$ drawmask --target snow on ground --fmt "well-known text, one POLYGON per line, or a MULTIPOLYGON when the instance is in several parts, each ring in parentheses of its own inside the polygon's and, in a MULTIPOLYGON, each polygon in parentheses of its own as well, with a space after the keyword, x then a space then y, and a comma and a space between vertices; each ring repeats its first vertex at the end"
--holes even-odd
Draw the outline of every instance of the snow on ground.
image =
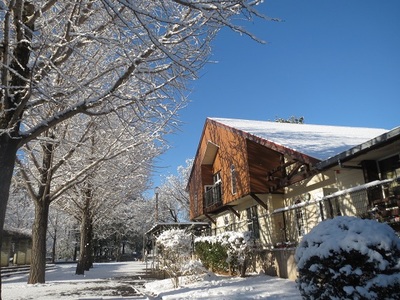
POLYGON ((144 262, 123 262, 119 263, 96 263, 93 269, 86 272, 85 276, 75 275, 75 264, 59 264, 55 270, 46 271, 46 284, 26 285, 28 274, 2 278, 2 300, 26 300, 30 299, 41 300, 59 299, 70 300, 84 299, 89 300, 105 299, 109 300, 126 299, 161 299, 166 300, 203 299, 234 300, 238 299, 301 300, 301 297, 293 281, 262 275, 254 275, 244 278, 210 275, 206 275, 202 281, 190 282, 182 280, 180 289, 172 289, 172 283, 171 279, 157 280, 148 280, 144 288, 139 284, 143 283, 146 266, 144 262), (134 293, 133 286, 145 292, 146 296, 139 297, 134 293))
POLYGON ((155 299, 172 300, 196 299, 211 300, 231 300, 254 299, 262 299, 275 300, 279 299, 286 300, 302 300, 294 282, 284 279, 262 275, 254 275, 244 278, 210 275, 201 281, 187 284, 183 283, 181 287, 177 289, 172 288, 171 279, 151 282, 146 284, 146 292, 152 292, 159 297, 155 299))
POLYGON ((140 262, 123 262, 119 263, 96 263, 90 271, 85 272, 85 275, 75 275, 76 264, 58 264, 55 269, 46 271, 46 284, 26 285, 28 275, 15 275, 11 277, 2 278, 2 300, 14 300, 31 299, 46 300, 63 299, 67 300, 72 299, 131 299, 124 296, 134 295, 133 287, 136 281, 140 281, 139 276, 145 273, 145 265, 140 262))

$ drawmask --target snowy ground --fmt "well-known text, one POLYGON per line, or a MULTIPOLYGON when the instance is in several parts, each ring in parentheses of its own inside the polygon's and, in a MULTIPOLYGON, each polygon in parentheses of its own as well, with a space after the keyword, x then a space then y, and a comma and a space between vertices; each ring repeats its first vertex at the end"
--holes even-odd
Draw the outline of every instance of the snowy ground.
POLYGON ((214 275, 199 282, 188 284, 184 284, 178 289, 172 289, 171 280, 154 281, 146 284, 146 292, 153 292, 157 297, 154 299, 173 300, 197 299, 210 300, 232 300, 255 299, 262 299, 275 300, 279 299, 286 300, 300 300, 302 299, 293 281, 262 275, 256 275, 243 278, 220 276, 214 275))
POLYGON ((89 300, 105 299, 109 300, 126 299, 161 299, 166 300, 203 299, 234 300, 238 299, 301 300, 300 295, 292 281, 261 275, 256 275, 245 278, 232 278, 224 276, 205 276, 204 280, 193 282, 182 282, 181 287, 173 290, 171 280, 149 280, 144 278, 146 265, 141 262, 123 262, 119 263, 101 263, 97 264, 83 276, 75 275, 75 264, 69 264, 57 265, 57 269, 46 271, 46 284, 26 285, 27 275, 14 276, 2 279, 2 300, 19 300, 26 299, 45 300, 56 299, 73 300, 82 299, 89 300), (135 294, 135 288, 144 291, 146 296, 135 294), (143 286, 145 279, 147 283, 143 286))

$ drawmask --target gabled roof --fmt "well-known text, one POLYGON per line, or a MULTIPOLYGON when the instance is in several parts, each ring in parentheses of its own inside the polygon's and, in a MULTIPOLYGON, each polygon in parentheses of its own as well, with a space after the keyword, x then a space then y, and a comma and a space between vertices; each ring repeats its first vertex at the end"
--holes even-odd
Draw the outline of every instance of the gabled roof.
POLYGON ((247 133, 281 146, 320 160, 325 160, 351 148, 363 143, 387 132, 387 129, 383 129, 359 127, 330 126, 324 125, 299 124, 237 119, 219 118, 209 118, 209 119, 226 126, 247 133))

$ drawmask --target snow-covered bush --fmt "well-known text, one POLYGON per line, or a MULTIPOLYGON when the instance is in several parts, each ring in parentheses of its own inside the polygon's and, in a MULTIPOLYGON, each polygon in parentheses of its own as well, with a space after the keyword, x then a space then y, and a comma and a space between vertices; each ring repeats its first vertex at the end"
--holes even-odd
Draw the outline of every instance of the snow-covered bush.
POLYGON ((212 269, 217 272, 221 272, 230 271, 228 269, 239 270, 241 276, 244 276, 247 267, 248 259, 252 252, 254 244, 253 240, 251 237, 251 232, 237 232, 229 231, 213 236, 195 238, 195 246, 196 254, 198 255, 204 266, 212 269))
POLYGON ((322 222, 312 229, 310 233, 304 236, 296 251, 295 258, 297 263, 298 275, 297 284, 303 299, 330 299, 400 299, 400 240, 389 225, 370 220, 365 220, 354 217, 337 217, 322 222))
POLYGON ((175 288, 179 286, 179 276, 186 274, 198 274, 201 270, 199 264, 191 261, 192 248, 193 242, 192 235, 184 230, 180 229, 171 229, 163 232, 160 235, 157 239, 157 245, 159 248, 160 253, 163 260, 163 269, 168 273, 172 280, 175 288))
POLYGON ((182 273, 182 275, 185 275, 183 279, 184 279, 184 284, 189 284, 195 282, 202 281, 204 278, 204 274, 208 274, 209 273, 207 269, 203 266, 202 262, 198 260, 190 260, 183 265, 181 269, 182 273))

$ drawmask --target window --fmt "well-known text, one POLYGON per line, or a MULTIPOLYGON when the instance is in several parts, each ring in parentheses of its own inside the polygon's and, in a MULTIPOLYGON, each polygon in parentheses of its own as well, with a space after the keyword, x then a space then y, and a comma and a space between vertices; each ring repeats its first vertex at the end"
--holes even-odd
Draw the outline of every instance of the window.
POLYGON ((214 185, 220 183, 221 183, 221 179, 220 172, 218 172, 214 174, 213 177, 213 181, 214 185))
POLYGON ((199 203, 198 199, 198 195, 197 190, 194 194, 194 212, 195 216, 198 216, 198 204, 199 206, 198 202, 199 203))
MULTIPOLYGON (((332 197, 334 198, 330 198, 326 199, 320 203, 320 212, 322 220, 327 219, 331 219, 337 216, 341 216, 342 214, 340 207, 339 201, 339 197, 332 197)), ((326 196, 338 191, 336 188, 323 188, 323 195, 326 196)))
MULTIPOLYGON (((303 208, 296 208, 295 211, 297 227, 297 230, 298 236, 303 236, 305 233, 305 222, 304 217, 303 208)), ((301 201, 296 199, 295 204, 301 203, 301 201)))
POLYGON ((386 198, 400 195, 400 155, 395 155, 390 157, 383 160, 379 161, 379 167, 382 179, 396 179, 389 185, 384 187, 384 197, 386 198))
POLYGON ((326 219, 327 218, 331 219, 337 216, 341 216, 342 215, 339 202, 339 197, 335 197, 333 198, 329 198, 323 201, 322 202, 320 205, 320 209, 322 210, 321 215, 322 215, 322 219, 326 219))
POLYGON ((257 206, 248 207, 246 211, 247 215, 248 231, 252 232, 253 238, 258 239, 260 238, 260 233, 258 217, 257 206))
POLYGON ((213 175, 213 185, 208 185, 204 186, 204 207, 206 208, 215 205, 221 205, 222 203, 221 177, 219 172, 218 172, 213 175))
POLYGON ((235 167, 232 163, 231 168, 231 180, 232 190, 232 194, 236 194, 237 190, 237 179, 236 175, 237 176, 235 168, 235 167))
POLYGON ((232 222, 231 224, 229 216, 224 216, 224 221, 225 231, 232 231, 232 222))
POLYGON ((379 168, 381 173, 382 179, 386 179, 397 178, 400 174, 400 159, 399 155, 396 155, 380 161, 379 162, 379 168))
POLYGON ((224 224, 225 226, 229 225, 229 220, 228 216, 224 216, 224 224))

